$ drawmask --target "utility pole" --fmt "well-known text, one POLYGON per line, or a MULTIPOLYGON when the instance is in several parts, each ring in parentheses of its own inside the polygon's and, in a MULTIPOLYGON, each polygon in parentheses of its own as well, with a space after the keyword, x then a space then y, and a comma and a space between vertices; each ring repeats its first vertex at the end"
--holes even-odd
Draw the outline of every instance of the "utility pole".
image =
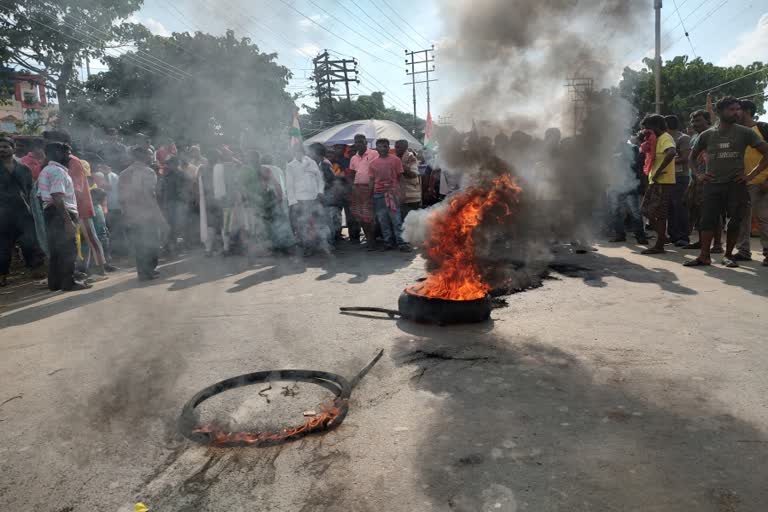
POLYGON ((350 82, 361 83, 357 77, 357 63, 356 59, 338 59, 332 60, 326 49, 325 51, 313 59, 314 69, 314 75, 312 78, 316 83, 316 94, 318 99, 318 103, 321 107, 325 100, 329 106, 329 115, 328 120, 332 122, 333 114, 333 98, 338 96, 334 94, 334 84, 339 83, 345 83, 346 96, 347 102, 351 102, 350 82))
POLYGON ((661 114, 661 34, 661 18, 662 0, 654 0, 655 18, 655 68, 654 72, 655 78, 655 114, 661 114))
POLYGON ((89 57, 86 53, 85 57, 85 61, 86 67, 87 78, 90 78, 91 74, 89 57))
POLYGON ((574 136, 579 134, 583 124, 589 115, 591 104, 591 97, 594 87, 594 79, 587 77, 575 77, 567 79, 565 86, 569 89, 573 105, 574 119, 574 136))
MULTIPOLYGON (((434 44, 430 49, 411 51, 405 50, 405 54, 410 58, 405 60, 406 66, 410 65, 410 70, 406 67, 406 74, 411 77, 411 82, 413 98, 413 133, 415 136, 417 129, 417 121, 416 88, 416 84, 425 83, 427 96, 427 113, 431 114, 430 83, 438 80, 430 79, 429 76, 430 71, 435 72, 434 59, 434 44), (416 75, 425 74, 425 80, 416 82, 416 75), (416 66, 424 64, 424 70, 417 70, 416 66), (424 60, 415 60, 420 57, 424 60)), ((403 85, 409 85, 408 83, 403 85)))

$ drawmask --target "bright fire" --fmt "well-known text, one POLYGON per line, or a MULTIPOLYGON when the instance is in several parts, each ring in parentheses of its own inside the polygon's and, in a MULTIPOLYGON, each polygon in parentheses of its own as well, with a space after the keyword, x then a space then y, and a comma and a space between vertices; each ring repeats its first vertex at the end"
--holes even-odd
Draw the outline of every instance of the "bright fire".
POLYGON ((426 280, 407 289, 406 293, 447 300, 475 300, 484 297, 491 288, 483 279, 476 262, 474 232, 480 223, 488 220, 488 215, 495 215, 495 221, 500 223, 513 213, 511 207, 515 203, 521 190, 512 177, 505 174, 494 179, 489 187, 478 186, 470 188, 452 197, 448 208, 436 211, 429 220, 430 224, 429 235, 424 245, 428 259, 437 267, 428 274, 426 280))
POLYGON ((285 429, 280 432, 229 432, 211 425, 198 427, 192 430, 193 433, 207 434, 212 445, 217 446, 246 445, 263 445, 274 444, 294 439, 311 433, 329 429, 334 426, 336 419, 346 412, 347 406, 346 401, 338 400, 320 406, 320 413, 306 419, 303 425, 285 429))

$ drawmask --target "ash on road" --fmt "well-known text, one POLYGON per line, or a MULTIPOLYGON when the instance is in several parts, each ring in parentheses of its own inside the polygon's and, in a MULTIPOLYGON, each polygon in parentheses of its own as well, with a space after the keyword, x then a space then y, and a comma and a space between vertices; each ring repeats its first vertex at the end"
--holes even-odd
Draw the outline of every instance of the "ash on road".
MULTIPOLYGON (((385 317, 377 320, 338 315, 338 306, 356 304, 394 308, 401 289, 423 275, 423 262, 401 254, 364 255, 349 249, 331 260, 283 261, 264 259, 253 267, 234 259, 212 268, 211 261, 193 258, 163 268, 165 279, 142 287, 126 273, 79 295, 10 295, 0 309, 0 402, 18 396, 0 407, 0 508, 58 512, 127 511, 139 500, 155 511, 569 511, 762 511, 768 501, 768 379, 768 347, 765 342, 767 275, 755 262, 736 270, 714 267, 703 270, 682 268, 680 252, 653 258, 637 255, 635 247, 625 246, 567 259, 578 266, 538 289, 509 298, 510 307, 494 310, 491 323, 446 328, 423 326, 385 317), (349 415, 340 429, 279 447, 219 449, 196 446, 179 436, 174 425, 182 404, 201 387, 233 375, 268 368, 313 368, 354 376, 378 346, 387 353, 354 392, 349 415)), ((227 401, 231 418, 246 418, 254 406, 266 410, 255 391, 245 402, 227 401)))

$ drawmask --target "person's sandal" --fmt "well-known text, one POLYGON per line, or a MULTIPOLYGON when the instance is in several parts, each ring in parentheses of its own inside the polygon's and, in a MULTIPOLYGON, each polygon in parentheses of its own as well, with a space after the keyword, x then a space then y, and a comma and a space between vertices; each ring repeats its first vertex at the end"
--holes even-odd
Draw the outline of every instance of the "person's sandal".
POLYGON ((725 267, 730 268, 738 268, 739 264, 731 258, 725 257, 724 257, 721 262, 725 267))
POLYGON ((642 256, 643 255, 650 255, 661 254, 665 254, 667 251, 663 249, 659 249, 654 247, 650 248, 641 251, 642 256))

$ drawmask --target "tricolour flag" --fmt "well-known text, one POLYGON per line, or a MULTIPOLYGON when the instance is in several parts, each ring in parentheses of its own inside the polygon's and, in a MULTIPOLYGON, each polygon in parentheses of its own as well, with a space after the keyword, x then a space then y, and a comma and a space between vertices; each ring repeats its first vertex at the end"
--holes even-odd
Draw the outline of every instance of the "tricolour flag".
POLYGON ((423 147, 427 149, 433 149, 435 142, 433 139, 433 123, 432 119, 431 112, 428 112, 426 122, 423 147))
POLYGON ((293 148, 294 146, 303 142, 302 140, 299 122, 298 112, 297 110, 294 114, 292 126, 290 130, 290 147, 293 148))

